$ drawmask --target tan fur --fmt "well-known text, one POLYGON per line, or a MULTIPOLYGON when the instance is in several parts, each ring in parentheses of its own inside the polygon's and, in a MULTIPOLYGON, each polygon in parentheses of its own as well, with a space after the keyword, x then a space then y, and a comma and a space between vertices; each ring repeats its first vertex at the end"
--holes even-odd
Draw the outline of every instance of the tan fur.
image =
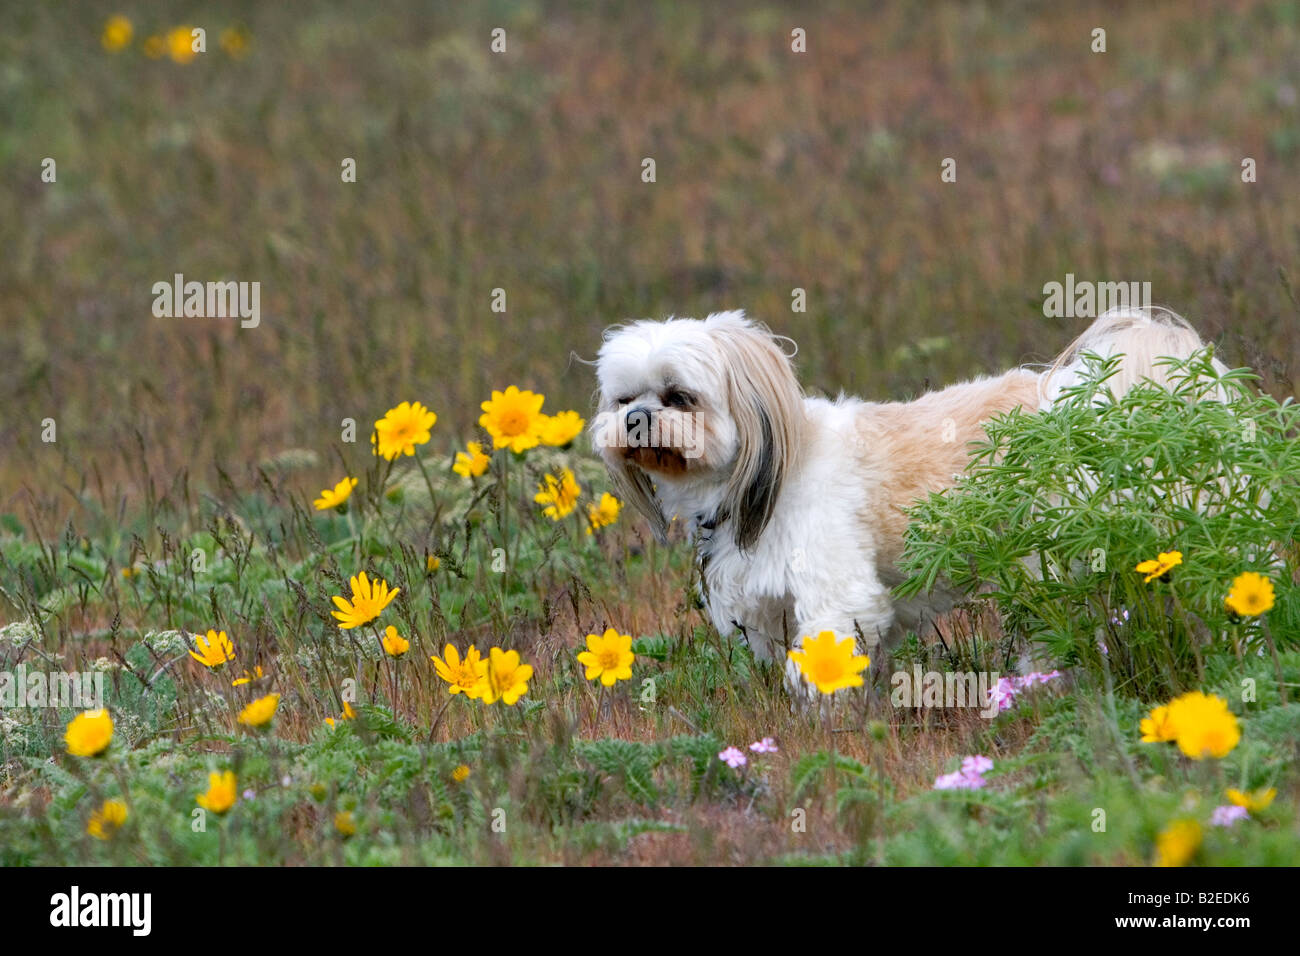
POLYGON ((883 500, 873 500, 860 519, 873 529, 881 546, 879 565, 892 566, 899 557, 907 524, 905 509, 929 493, 951 486, 970 461, 971 444, 985 439, 984 423, 993 416, 1021 406, 1033 411, 1038 405, 1038 375, 1018 368, 995 378, 985 378, 948 387, 907 403, 869 403, 858 416, 859 434, 874 462, 885 461, 887 471, 877 489, 883 500))

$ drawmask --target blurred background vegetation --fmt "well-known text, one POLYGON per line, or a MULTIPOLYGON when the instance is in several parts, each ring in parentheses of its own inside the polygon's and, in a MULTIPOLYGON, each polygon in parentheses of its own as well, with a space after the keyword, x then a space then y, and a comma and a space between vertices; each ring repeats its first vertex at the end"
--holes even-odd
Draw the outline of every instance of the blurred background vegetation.
MULTIPOLYGON (((1300 366, 1300 102, 1300 1, 1251 3, 622 4, 568 3, 3 3, 0 62, 0 511, 16 511, 24 488, 50 501, 87 480, 138 495, 146 474, 186 474, 200 487, 296 449, 337 447, 345 416, 367 427, 395 401, 419 398, 440 414, 434 440, 448 451, 472 435, 481 399, 510 382, 546 393, 548 410, 590 407, 593 358, 603 327, 626 318, 742 308, 798 341, 801 374, 811 389, 897 399, 973 374, 1054 356, 1086 323, 1043 317, 1043 284, 1065 278, 1152 282, 1154 300, 1184 313, 1236 363, 1255 366, 1274 395, 1294 396, 1300 366), (152 317, 152 285, 180 271, 187 279, 260 281, 262 325, 242 330, 236 320, 152 317), (166 33, 185 24, 205 27, 208 51, 181 63, 166 50, 166 33), (131 41, 110 52, 100 36, 115 13, 132 21, 131 41), (1241 158, 1257 160, 1258 183, 1241 183, 1241 158), (57 419, 58 444, 41 444, 43 418, 57 419), (957 183, 939 181, 943 157, 957 159, 957 183), (57 184, 40 182, 42 158, 57 160, 57 184), (807 30, 807 53, 790 52, 792 28, 807 30), (1090 51, 1093 28, 1107 29, 1107 53, 1090 51), (807 289, 807 313, 790 311, 794 287, 807 289), (488 49, 494 27, 506 29, 507 52, 488 49), (340 181, 343 158, 356 158, 357 182, 340 181), (657 182, 641 182, 642 158, 656 159, 657 182), (491 312, 492 289, 506 289, 507 313, 491 312)), ((324 454, 302 482, 313 491, 338 468, 324 454)))

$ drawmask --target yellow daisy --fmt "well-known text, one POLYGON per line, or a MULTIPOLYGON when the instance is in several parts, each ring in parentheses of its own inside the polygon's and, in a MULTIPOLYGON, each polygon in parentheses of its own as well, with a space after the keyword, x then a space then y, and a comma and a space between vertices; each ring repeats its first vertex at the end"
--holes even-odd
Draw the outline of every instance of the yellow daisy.
POLYGON ((109 18, 104 27, 101 37, 101 44, 106 51, 115 53, 120 51, 129 45, 133 36, 133 25, 127 17, 120 15, 116 15, 109 18))
POLYGON ((385 652, 395 658, 403 655, 409 650, 410 642, 399 635, 395 627, 391 625, 386 628, 385 635, 381 642, 385 652))
POLYGON ((571 469, 564 467, 559 479, 549 474, 545 475, 539 491, 534 497, 534 501, 544 505, 543 513, 554 521, 558 521, 569 514, 575 509, 581 490, 571 469))
POLYGON ((351 629, 365 624, 377 618, 384 609, 400 592, 399 588, 389 589, 386 580, 378 579, 372 582, 364 571, 350 579, 352 594, 351 603, 340 596, 333 596, 332 600, 338 609, 330 613, 340 621, 339 629, 351 629))
POLYGON ((242 686, 264 677, 264 672, 261 666, 257 665, 252 672, 245 670, 243 676, 232 681, 232 687, 242 686))
POLYGON ((358 483, 358 478, 344 478, 331 489, 322 490, 319 497, 313 501, 314 509, 321 511, 339 507, 345 503, 358 483))
POLYGON ((1175 699, 1168 705, 1168 720, 1175 734, 1178 747, 1190 758, 1199 760, 1207 757, 1222 758, 1234 749, 1240 739, 1240 728, 1237 718, 1229 710, 1225 699, 1193 690, 1175 699))
POLYGON ((594 531, 613 524, 617 521, 622 507, 621 501, 610 493, 605 492, 598 503, 588 505, 587 510, 588 526, 585 532, 590 536, 594 531))
POLYGON ((355 835, 356 831, 356 825, 351 811, 339 811, 334 818, 334 825, 337 832, 345 838, 355 835))
POLYGON ((527 683, 532 677, 533 669, 530 665, 521 663, 519 652, 514 650, 503 651, 496 646, 490 649, 490 659, 488 663, 486 685, 483 691, 482 698, 486 704, 494 704, 499 699, 509 706, 513 706, 523 694, 527 693, 527 683))
POLYGON ((463 783, 470 775, 470 768, 466 765, 461 764, 457 766, 453 771, 452 776, 453 780, 458 783, 463 783))
POLYGON ((1232 804, 1243 807, 1253 814, 1268 808, 1276 797, 1277 792, 1276 788, 1262 788, 1252 792, 1244 792, 1235 788, 1231 788, 1226 791, 1226 796, 1232 804))
POLYGON ((1141 742, 1169 742, 1175 740, 1177 736, 1177 732, 1169 720, 1169 706, 1160 706, 1151 710, 1149 716, 1140 721, 1140 730, 1142 734, 1141 742))
POLYGON ((253 727, 261 727, 267 725, 273 718, 276 712, 280 695, 273 693, 253 701, 243 708, 238 717, 238 722, 253 727))
POLYGON ((1136 565, 1135 571, 1146 575, 1144 584, 1164 575, 1174 567, 1181 564, 1183 560, 1181 552, 1177 551, 1159 553, 1156 559, 1143 561, 1136 565))
POLYGON ((463 693, 470 699, 476 699, 482 697, 486 689, 486 674, 489 663, 481 659, 480 653, 474 645, 470 645, 463 660, 454 646, 448 643, 445 647, 443 660, 433 655, 431 658, 438 676, 448 684, 452 695, 463 693))
POLYGON ((403 402, 387 412, 384 417, 375 423, 372 441, 375 453, 390 461, 400 456, 412 456, 416 445, 422 445, 430 440, 432 428, 436 422, 437 415, 418 402, 403 402))
POLYGON ((1243 617, 1261 615, 1269 611, 1274 605, 1275 594, 1273 584, 1269 578, 1254 572, 1245 572, 1234 579, 1231 591, 1225 599, 1225 604, 1230 610, 1243 617))
POLYGON ((1161 867, 1178 867, 1186 865, 1193 857, 1201 844, 1202 834, 1201 827, 1195 820, 1186 819, 1173 822, 1159 834, 1157 840, 1155 865, 1161 867))
POLYGON ((196 54, 193 48, 192 27, 187 26, 179 26, 168 32, 166 38, 167 52, 171 59, 178 64, 187 64, 193 60, 196 54))
POLYGON ((562 447, 572 442, 582 431, 586 421, 575 411, 562 411, 554 416, 541 415, 540 435, 543 444, 558 447, 562 447))
POLYGON ((76 716, 66 727, 65 738, 68 753, 75 756, 92 757, 102 754, 111 743, 114 725, 109 712, 105 709, 99 709, 84 712, 76 716))
POLYGON ((631 679, 632 675, 631 665, 636 657, 631 649, 632 639, 630 635, 622 635, 613 627, 605 629, 604 635, 588 634, 586 638, 587 650, 577 655, 578 661, 585 666, 585 679, 590 680, 599 679, 604 686, 613 686, 617 681, 631 679))
POLYGON ((193 650, 189 651, 190 656, 200 663, 209 668, 217 667, 233 659, 235 655, 233 645, 225 632, 209 629, 205 637, 195 634, 194 639, 198 649, 197 653, 193 650))
POLYGON ((493 390, 491 399, 481 403, 482 413, 478 423, 492 436, 495 448, 508 448, 513 451, 522 452, 540 444, 541 408, 545 396, 510 385, 504 392, 493 390))
POLYGON ((838 642, 833 631, 827 630, 819 633, 816 638, 805 636, 800 650, 788 651, 789 658, 795 661, 802 675, 809 680, 824 694, 832 694, 843 688, 862 686, 864 682, 861 672, 871 664, 868 656, 855 654, 855 643, 852 636, 838 642))
POLYGON ((127 820, 128 812, 126 804, 120 800, 107 799, 98 810, 94 811, 89 819, 86 832, 97 839, 102 840, 109 840, 114 834, 127 820))
POLYGON ((491 462, 490 456, 483 453, 482 444, 478 442, 468 442, 467 447, 467 452, 458 452, 452 467, 455 473, 464 477, 479 477, 487 471, 491 462))
POLYGON ((196 802, 205 809, 222 816, 233 807, 238 798, 236 777, 232 771, 228 770, 222 773, 209 773, 209 789, 196 797, 196 802))

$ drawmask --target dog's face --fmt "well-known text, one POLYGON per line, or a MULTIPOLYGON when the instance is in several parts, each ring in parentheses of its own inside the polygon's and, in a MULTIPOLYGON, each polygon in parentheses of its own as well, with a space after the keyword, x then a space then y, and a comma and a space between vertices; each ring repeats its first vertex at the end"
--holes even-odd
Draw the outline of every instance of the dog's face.
POLYGON ((608 331, 597 362, 600 408, 591 428, 593 438, 621 495, 649 518, 661 537, 667 523, 653 497, 656 482, 690 486, 733 519, 737 542, 751 545, 771 515, 802 415, 802 397, 788 360, 767 330, 745 319, 742 312, 714 314, 703 320, 640 321, 608 331))

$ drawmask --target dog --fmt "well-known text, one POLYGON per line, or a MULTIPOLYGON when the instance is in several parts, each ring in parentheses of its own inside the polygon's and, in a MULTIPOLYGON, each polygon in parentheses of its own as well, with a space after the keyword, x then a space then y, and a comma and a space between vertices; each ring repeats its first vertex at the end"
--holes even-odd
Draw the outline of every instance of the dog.
MULTIPOLYGON (((589 431, 620 497, 647 518, 657 539, 666 542, 670 523, 679 522, 696 543, 707 613, 721 635, 741 634, 759 659, 771 659, 824 630, 855 638, 855 653, 887 652, 924 619, 949 611, 959 596, 940 586, 919 600, 892 600, 908 518, 903 510, 929 493, 951 486, 969 462, 969 443, 985 438, 983 424, 997 413, 1049 407, 1083 370, 1082 353, 1121 357, 1118 373, 1106 383, 1117 397, 1143 378, 1168 386, 1160 356, 1184 359, 1204 345, 1189 323, 1166 309, 1114 309, 1102 315, 1046 369, 1020 368, 936 390, 910 402, 867 402, 841 394, 835 401, 804 395, 782 339, 736 310, 699 319, 639 320, 607 330, 596 361, 600 406, 589 431)), ((787 660, 785 684, 795 695, 811 693, 792 661, 787 660)))

